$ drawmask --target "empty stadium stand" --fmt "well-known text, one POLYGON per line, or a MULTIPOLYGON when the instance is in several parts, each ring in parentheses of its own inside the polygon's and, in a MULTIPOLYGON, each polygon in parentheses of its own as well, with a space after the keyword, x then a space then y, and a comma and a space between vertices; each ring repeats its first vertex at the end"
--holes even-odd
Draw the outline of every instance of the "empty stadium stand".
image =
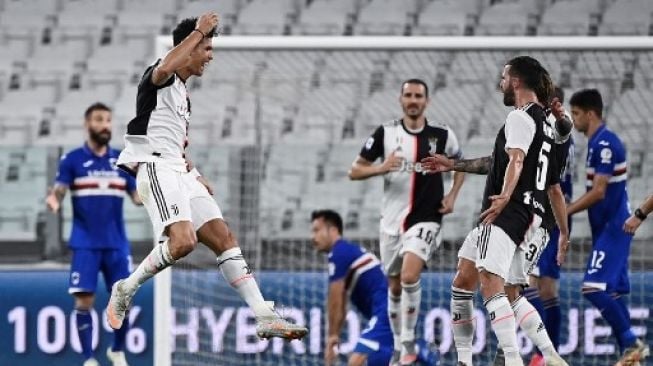
MULTIPOLYGON (((0 212, 0 230, 3 240, 28 241, 37 239, 37 225, 45 209, 42 201, 49 181, 45 155, 61 146, 77 146, 84 138, 82 111, 91 103, 101 100, 114 108, 114 143, 120 145, 127 121, 134 116, 136 86, 146 65, 154 61, 154 35, 167 34, 178 20, 212 8, 221 12, 223 34, 330 35, 651 35, 652 2, 645 0, 548 0, 544 1, 436 0, 233 0, 216 2, 207 0, 0 0, 0 191, 7 200, 0 212)), ((250 158, 261 166, 259 227, 266 238, 305 238, 309 213, 316 208, 327 206, 338 208, 346 218, 346 226, 358 237, 375 237, 382 181, 351 182, 346 179, 347 169, 364 140, 381 123, 399 116, 399 86, 402 80, 414 77, 426 79, 431 89, 430 122, 449 124, 462 141, 467 157, 488 154, 490 143, 507 110, 501 106, 497 87, 501 67, 512 52, 378 51, 372 52, 288 51, 219 51, 202 79, 189 82, 194 111, 190 133, 192 157, 214 184, 226 217, 238 216, 241 179, 235 176, 248 159, 240 154, 242 147, 260 144, 258 155, 250 158)), ((604 93, 608 106, 607 121, 618 128, 630 151, 633 163, 632 200, 642 199, 653 177, 653 157, 644 146, 651 138, 653 52, 534 52, 568 94, 579 87, 596 86, 604 93)), ((467 183, 447 231, 449 238, 461 237, 473 223, 483 180, 475 177, 467 183)), ((145 212, 126 203, 126 214, 131 240, 147 241, 152 234, 145 212)), ((70 212, 64 209, 64 235, 68 234, 70 212)), ((578 237, 588 235, 576 224, 578 237)), ((578 148, 580 162, 585 153, 578 148)))

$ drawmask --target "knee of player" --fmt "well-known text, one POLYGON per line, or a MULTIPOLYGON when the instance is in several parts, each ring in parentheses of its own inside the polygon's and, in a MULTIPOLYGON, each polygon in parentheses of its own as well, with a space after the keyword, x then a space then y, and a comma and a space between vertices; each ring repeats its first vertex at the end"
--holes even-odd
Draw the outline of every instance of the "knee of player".
POLYGON ((581 289, 581 292, 584 297, 590 296, 595 293, 603 291, 603 290, 599 288, 586 285, 583 285, 581 289))
POLYGON ((401 283, 404 284, 413 284, 417 283, 420 279, 420 272, 412 271, 408 271, 402 270, 401 275, 401 283))
POLYGON ((360 353, 353 353, 350 357, 348 362, 348 366, 364 366, 366 363, 367 359, 367 355, 360 353))
POLYGON ((458 271, 455 275, 452 284, 453 287, 469 291, 475 291, 478 286, 478 276, 476 272, 472 273, 466 273, 458 271))
POLYGON ((95 297, 94 294, 90 293, 86 293, 82 294, 75 294, 73 295, 75 299, 75 308, 76 310, 87 311, 93 308, 94 304, 95 297))
POLYGON ((181 235, 171 239, 170 244, 170 249, 172 257, 176 259, 182 258, 194 250, 197 244, 197 238, 193 232, 191 236, 190 234, 185 235, 181 235))

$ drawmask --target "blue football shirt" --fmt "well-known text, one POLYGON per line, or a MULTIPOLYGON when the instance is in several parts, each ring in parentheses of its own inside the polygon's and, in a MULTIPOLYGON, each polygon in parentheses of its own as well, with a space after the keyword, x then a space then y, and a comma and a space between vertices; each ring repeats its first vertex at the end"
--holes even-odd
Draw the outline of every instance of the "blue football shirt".
POLYGON ((621 230, 624 221, 629 217, 630 213, 626 184, 627 180, 627 168, 626 149, 618 136, 603 124, 588 141, 588 151, 586 163, 586 172, 587 176, 586 187, 588 191, 592 188, 594 175, 599 174, 609 176, 609 181, 604 199, 589 207, 588 214, 593 237, 597 237, 606 228, 621 230))
POLYGON ((374 254, 367 252, 359 246, 342 239, 335 243, 329 255, 329 282, 344 280, 346 290, 350 297, 352 303, 365 318, 370 319, 374 316, 387 316, 387 293, 388 289, 387 280, 380 266, 380 262, 374 254))
POLYGON ((115 163, 121 151, 109 148, 105 156, 96 156, 86 144, 81 147, 71 151, 61 157, 56 178, 56 183, 68 186, 71 196, 73 216, 72 229, 68 245, 74 249, 120 249, 129 245, 126 235, 123 214, 123 204, 125 193, 130 193, 136 190, 135 179, 117 167, 115 163))

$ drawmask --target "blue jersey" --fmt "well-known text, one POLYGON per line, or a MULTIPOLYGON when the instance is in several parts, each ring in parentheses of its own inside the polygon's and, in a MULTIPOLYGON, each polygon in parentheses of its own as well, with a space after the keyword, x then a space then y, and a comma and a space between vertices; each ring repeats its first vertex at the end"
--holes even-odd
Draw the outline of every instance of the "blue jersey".
POLYGON ((567 202, 571 201, 573 190, 572 188, 573 184, 573 174, 575 166, 575 145, 572 137, 571 136, 567 142, 564 145, 568 150, 566 162, 561 178, 560 182, 560 186, 563 193, 567 202))
POLYGON ((120 151, 109 148, 107 153, 103 156, 97 156, 86 145, 71 151, 61 157, 56 178, 56 183, 68 186, 71 193, 73 216, 72 230, 68 245, 74 249, 120 249, 128 246, 123 216, 123 200, 126 192, 132 193, 136 188, 134 179, 125 172, 117 168, 115 163, 119 155, 120 151))
POLYGON ((367 252, 362 248, 343 239, 339 239, 334 245, 329 255, 329 282, 344 280, 346 290, 353 304, 363 316, 370 320, 373 316, 380 316, 387 317, 387 296, 388 286, 386 278, 380 266, 380 262, 374 254, 367 252))
POLYGON ((618 136, 608 129, 605 125, 601 125, 588 142, 588 151, 586 165, 587 181, 586 186, 588 191, 593 187, 593 179, 596 174, 609 176, 609 181, 604 199, 589 207, 588 214, 593 237, 598 237, 605 228, 621 230, 624 221, 629 217, 630 213, 626 186, 627 176, 627 169, 626 150, 618 136))

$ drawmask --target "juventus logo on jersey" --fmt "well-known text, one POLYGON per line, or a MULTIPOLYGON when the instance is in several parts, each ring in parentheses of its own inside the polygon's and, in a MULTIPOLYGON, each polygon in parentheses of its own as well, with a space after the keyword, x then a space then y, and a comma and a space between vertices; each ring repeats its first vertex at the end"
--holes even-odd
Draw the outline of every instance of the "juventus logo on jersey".
POLYGON ((437 150, 437 143, 438 139, 435 137, 430 137, 428 138, 429 148, 429 154, 434 155, 432 154, 436 154, 437 150))
POLYGON ((179 214, 179 210, 177 205, 176 204, 172 204, 171 207, 171 209, 174 215, 177 216, 179 214))

